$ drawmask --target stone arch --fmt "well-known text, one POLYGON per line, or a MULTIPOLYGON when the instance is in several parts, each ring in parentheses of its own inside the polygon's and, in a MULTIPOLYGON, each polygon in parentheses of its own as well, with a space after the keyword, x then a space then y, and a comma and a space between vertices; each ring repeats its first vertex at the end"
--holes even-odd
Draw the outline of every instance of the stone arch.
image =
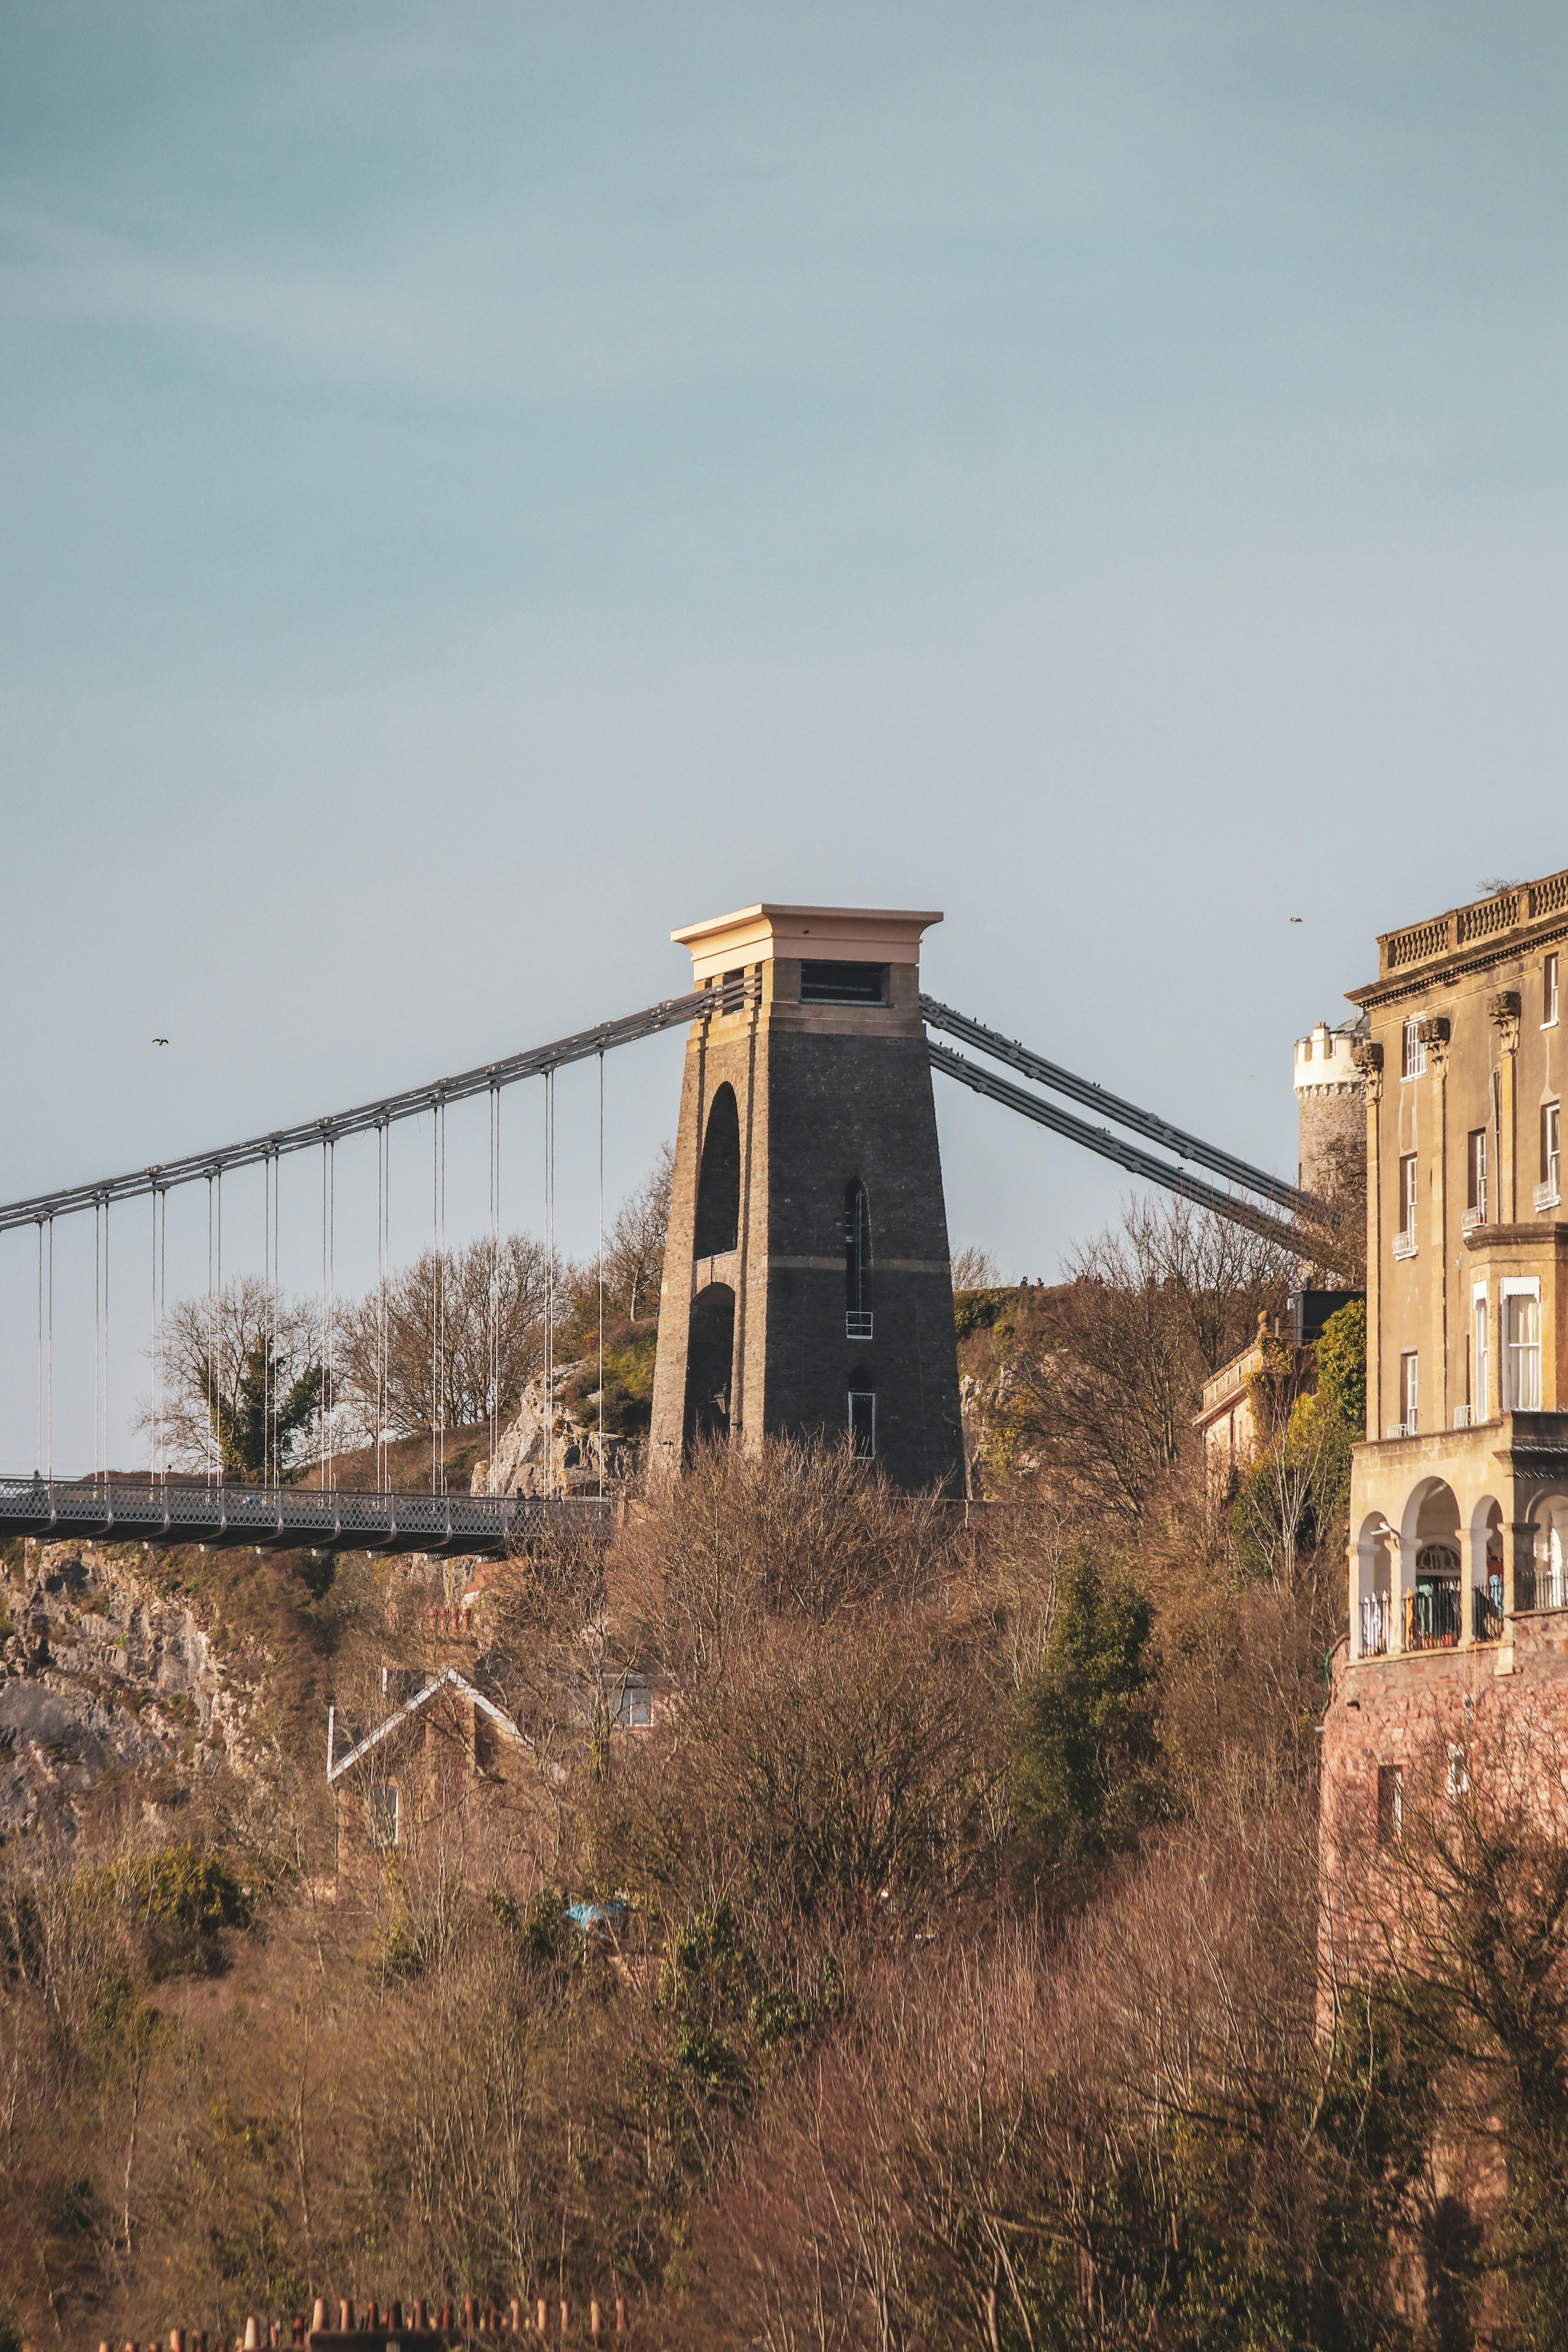
POLYGON ((733 1362, 736 1295, 731 1286, 714 1283, 700 1290, 692 1306, 689 1332, 683 1442, 688 1451, 699 1444, 728 1438, 731 1423, 731 1397, 733 1362))
POLYGON ((1462 1628, 1461 1520, 1457 1497, 1447 1482, 1435 1476, 1420 1480, 1406 1502, 1400 1532, 1401 1599, 1405 1648, 1415 1649, 1458 1646, 1462 1628))
POLYGON ((1568 1493, 1552 1488, 1532 1498, 1528 1514, 1532 1532, 1533 1594, 1528 1602, 1522 1594, 1516 1595, 1516 1605, 1554 1610, 1568 1606, 1568 1493))
POLYGON ((1479 1640, 1500 1639, 1504 1587, 1504 1548, 1502 1507, 1496 1496, 1486 1494, 1478 1501, 1471 1513, 1468 1534, 1469 1585, 1474 1595, 1475 1637, 1479 1640))
POLYGON ((708 1112, 697 1193, 693 1253, 695 1260, 727 1254, 737 1247, 740 1207, 741 1151, 738 1109, 734 1089, 727 1081, 717 1087, 708 1112))
POLYGON ((1396 1581, 1394 1567, 1394 1538, 1384 1513, 1375 1510, 1363 1520, 1355 1546, 1357 1588, 1352 1622, 1356 1656, 1383 1655, 1392 1645, 1393 1594, 1396 1581))

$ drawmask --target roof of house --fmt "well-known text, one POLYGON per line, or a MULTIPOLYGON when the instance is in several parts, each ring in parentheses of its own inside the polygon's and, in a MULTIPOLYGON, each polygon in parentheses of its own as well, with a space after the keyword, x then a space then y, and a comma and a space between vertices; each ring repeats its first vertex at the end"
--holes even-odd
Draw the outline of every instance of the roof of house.
POLYGON ((328 1781, 336 1780, 383 1742, 405 1728, 441 1692, 449 1687, 471 1702, 518 1745, 527 1745, 516 1724, 453 1665, 428 1679, 422 1688, 339 1758, 333 1756, 333 1742, 336 1717, 335 1707, 329 1710, 328 1781))

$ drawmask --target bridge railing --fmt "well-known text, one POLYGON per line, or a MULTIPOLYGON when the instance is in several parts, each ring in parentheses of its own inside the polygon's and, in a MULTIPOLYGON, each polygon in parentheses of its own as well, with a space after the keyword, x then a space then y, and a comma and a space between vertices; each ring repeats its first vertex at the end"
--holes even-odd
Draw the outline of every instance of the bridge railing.
POLYGON ((54 1481, 35 1477, 0 1477, 0 1538, 21 1536, 170 1544, 489 1554, 501 1554, 533 1532, 576 1523, 607 1526, 616 1509, 612 1500, 595 1496, 552 1497, 336 1490, 227 1484, 211 1486, 54 1481))

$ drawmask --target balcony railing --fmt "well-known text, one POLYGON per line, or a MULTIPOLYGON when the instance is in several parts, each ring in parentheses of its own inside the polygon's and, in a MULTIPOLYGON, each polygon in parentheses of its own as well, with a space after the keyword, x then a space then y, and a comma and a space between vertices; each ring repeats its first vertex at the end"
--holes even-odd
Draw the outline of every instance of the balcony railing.
POLYGON ((1374 1656, 1386 1654, 1389 1647, 1391 1611, 1389 1595, 1382 1594, 1363 1599, 1361 1603, 1361 1655, 1374 1656))
POLYGON ((1462 1604, 1458 1581, 1446 1580, 1405 1594, 1405 1648, 1411 1652, 1457 1647, 1459 1642, 1462 1629, 1462 1604))
POLYGON ((1416 1233, 1409 1228, 1395 1234, 1393 1243, 1393 1255, 1395 1260, 1402 1261, 1411 1259, 1419 1253, 1416 1233))
POLYGON ((1455 1430, 1466 1429, 1471 1426, 1472 1419, 1472 1407, 1468 1402, 1454 1406, 1452 1425, 1455 1430))
POLYGON ((1516 1607, 1522 1610, 1558 1610, 1568 1606, 1568 1578, 1561 1562, 1554 1564, 1529 1563, 1521 1561, 1516 1565, 1516 1607))
POLYGON ((1465 1212, 1462 1218, 1462 1234, 1467 1236, 1482 1227, 1486 1223, 1486 1211, 1484 1207, 1469 1209, 1465 1212))
POLYGON ((1472 1592, 1473 1614, 1473 1639, 1478 1642, 1493 1642, 1500 1640, 1503 1627, 1503 1616, 1500 1601, 1487 1590, 1477 1588, 1472 1592))
POLYGON ((1550 1179, 1547 1182, 1535 1186, 1532 1194, 1532 1208, 1538 1213, 1560 1205, 1560 1189, 1558 1180, 1550 1179))
POLYGON ((1386 1425, 1385 1437, 1390 1440, 1402 1439, 1418 1434, 1418 1416, 1413 1413, 1407 1420, 1386 1425))

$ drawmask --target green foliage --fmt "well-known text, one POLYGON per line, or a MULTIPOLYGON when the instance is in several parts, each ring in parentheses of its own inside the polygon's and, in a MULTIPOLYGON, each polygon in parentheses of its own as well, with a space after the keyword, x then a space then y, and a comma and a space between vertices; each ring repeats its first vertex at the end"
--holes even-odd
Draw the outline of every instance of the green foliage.
POLYGON ((1237 1563, 1247 1581, 1273 1575, 1299 1552, 1327 1539, 1348 1509, 1352 1450, 1364 1436, 1365 1389, 1365 1303, 1355 1299, 1330 1318, 1316 1347, 1316 1390, 1296 1399, 1280 1428, 1273 1412, 1286 1388, 1287 1368, 1281 1350, 1266 1351, 1264 1372, 1252 1387, 1258 1428, 1273 1432, 1241 1479, 1231 1509, 1232 1542, 1237 1563))
POLYGON ((1068 1561, 1045 1662, 1020 1694, 1014 1770, 1015 1804, 1020 1827, 1054 1869, 1070 1868, 1125 1848, 1157 1811, 1159 1799, 1151 1603, 1123 1580, 1103 1579, 1089 1554, 1081 1551, 1068 1561))
POLYGON ((174 1928, 199 1935, 211 1935, 222 1927, 247 1927, 252 1914, 251 1889, 239 1884, 218 1855, 190 1843, 174 1843, 100 1870, 79 1874, 74 1885, 78 1897, 86 1906, 104 1902, 130 1914, 142 1925, 174 1928))
POLYGON ((542 1965, 556 1965, 565 1957, 568 1947, 568 1925, 561 1895, 546 1888, 536 1895, 521 1926, 521 1934, 532 1958, 542 1965))
POLYGON ((1010 1286, 955 1291, 953 1297, 955 1335, 961 1342, 977 1330, 994 1328, 1001 1318, 1014 1304, 1017 1295, 1015 1287, 1010 1286))
POLYGON ((273 1459, 288 1460, 295 1440, 309 1429, 320 1410, 323 1375, 320 1364, 306 1367, 284 1390, 287 1369, 284 1358, 270 1353, 265 1339, 253 1346, 244 1359, 237 1408, 232 1410, 217 1390, 210 1365, 203 1364, 198 1374, 222 1461, 248 1478, 262 1478, 273 1459))

